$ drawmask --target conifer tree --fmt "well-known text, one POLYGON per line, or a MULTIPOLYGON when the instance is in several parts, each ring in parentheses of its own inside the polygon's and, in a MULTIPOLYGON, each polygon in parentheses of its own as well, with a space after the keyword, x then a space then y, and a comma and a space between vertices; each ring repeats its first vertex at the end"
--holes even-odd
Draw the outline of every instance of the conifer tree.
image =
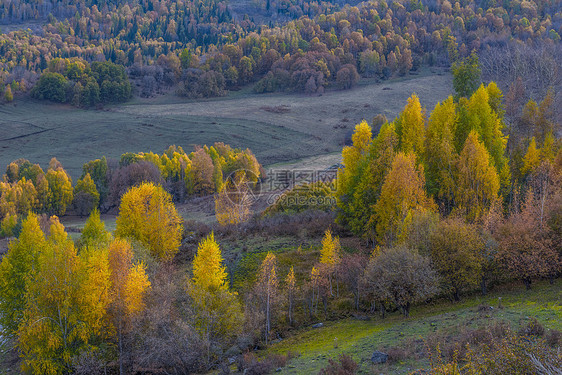
POLYGON ((399 237, 401 230, 404 226, 404 222, 413 211, 432 211, 436 209, 435 202, 425 194, 425 180, 423 171, 423 167, 416 167, 415 155, 411 153, 407 155, 401 152, 396 155, 391 168, 385 179, 380 198, 377 203, 373 206, 373 213, 370 220, 371 224, 376 226, 376 230, 379 241, 383 243, 392 243, 399 237))
POLYGON ((287 290, 288 314, 289 324, 292 325, 293 323, 293 312, 294 300, 296 292, 296 278, 294 272, 294 267, 292 266, 285 280, 287 290))
POLYGON ((193 276, 187 283, 187 293, 191 299, 196 328, 207 344, 207 361, 211 362, 211 344, 216 340, 220 340, 220 344, 227 344, 234 335, 240 331, 243 317, 241 306, 234 292, 230 292, 227 282, 228 275, 224 266, 220 249, 214 238, 214 234, 212 232, 207 238, 200 242, 193 263, 193 276))
POLYGON ((100 213, 98 209, 94 209, 87 220, 81 233, 80 243, 81 247, 89 247, 102 248, 106 246, 110 243, 112 237, 110 233, 105 229, 105 223, 101 220, 100 213))
POLYGON ((414 93, 408 100, 408 102, 400 116, 396 120, 396 131, 399 141, 399 149, 406 154, 414 153, 419 161, 424 152, 425 132, 425 111, 423 111, 418 96, 414 93))
POLYGON ((338 236, 332 236, 331 230, 326 230, 324 237, 322 241, 322 245, 320 263, 329 265, 333 267, 339 263, 340 259, 340 250, 341 250, 338 236))
POLYGON ((193 283, 205 289, 214 291, 217 290, 228 290, 226 269, 223 265, 223 260, 219 246, 214 238, 214 234, 212 233, 198 245, 197 253, 193 261, 193 283))
POLYGON ((492 203, 497 199, 500 186, 499 178, 490 156, 484 145, 479 141, 476 131, 472 131, 467 138, 464 148, 460 154, 457 168, 458 172, 456 181, 457 187, 455 198, 456 203, 465 213, 467 220, 474 221, 483 216, 487 211, 492 203))
POLYGON ((454 135, 457 122, 456 106, 451 96, 446 101, 437 104, 430 116, 427 132, 425 154, 425 159, 428 193, 443 202, 449 210, 454 196, 455 182, 454 182, 456 162, 458 157, 454 145, 454 135))
POLYGON ((257 291, 261 298, 265 317, 265 343, 268 345, 271 329, 272 311, 276 302, 276 299, 278 290, 278 281, 276 271, 276 256, 269 251, 261 264, 258 276, 257 291))
POLYGON ((521 173, 524 177, 527 173, 531 173, 539 166, 540 162, 540 152, 537 148, 535 137, 532 137, 530 142, 526 153, 523 159, 523 165, 521 169, 521 173))
POLYGON ((320 263, 326 266, 321 269, 327 273, 326 277, 327 275, 330 285, 330 294, 333 295, 333 286, 332 286, 334 275, 336 279, 337 291, 339 296, 339 285, 337 282, 337 267, 341 260, 341 248, 338 236, 332 236, 331 230, 326 230, 325 235, 322 241, 322 245, 320 263))
POLYGON ((44 250, 47 244, 44 234, 40 228, 37 216, 33 213, 29 213, 22 223, 22 230, 17 240, 11 242, 7 253, 2 259, 0 266, 0 322, 5 331, 9 335, 13 335, 16 331, 23 317, 24 312, 26 308, 24 298, 27 288, 27 278, 30 271, 35 268, 39 254, 44 250))
POLYGON ((372 140, 372 134, 371 127, 364 121, 356 126, 352 139, 353 145, 344 147, 342 151, 342 163, 344 168, 338 170, 337 183, 337 205, 341 212, 337 219, 345 223, 346 218, 350 216, 349 205, 352 200, 358 181, 357 171, 363 155, 367 152, 372 140))
POLYGON ((490 155, 492 164, 495 167, 501 183, 504 188, 509 184, 510 178, 508 165, 508 161, 505 155, 505 151, 507 143, 507 137, 502 134, 503 123, 499 114, 494 111, 493 106, 497 106, 496 101, 499 94, 495 93, 491 100, 488 88, 494 93, 493 87, 481 85, 470 98, 460 117, 460 122, 455 135, 455 140, 458 151, 462 150, 469 133, 474 130, 490 155))
POLYGON ((355 233, 363 236, 371 240, 375 238, 372 228, 367 225, 371 213, 371 206, 375 204, 379 197, 384 180, 390 168, 396 152, 398 140, 393 123, 382 125, 378 135, 373 141, 369 147, 368 153, 364 155, 360 164, 357 169, 358 179, 357 186, 349 200, 348 205, 348 213, 347 222, 351 230, 355 233))

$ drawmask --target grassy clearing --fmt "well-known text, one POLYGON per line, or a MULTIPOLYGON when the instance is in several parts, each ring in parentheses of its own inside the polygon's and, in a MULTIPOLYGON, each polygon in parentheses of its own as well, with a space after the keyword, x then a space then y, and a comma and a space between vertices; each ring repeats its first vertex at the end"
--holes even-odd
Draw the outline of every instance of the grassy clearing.
POLYGON ((373 366, 370 362, 370 357, 373 351, 387 349, 391 347, 412 345, 412 341, 421 340, 433 334, 454 336, 466 329, 486 326, 495 321, 507 321, 515 330, 527 323, 531 317, 535 317, 548 329, 562 329, 562 280, 558 279, 554 285, 550 285, 546 282, 537 283, 531 291, 524 291, 522 285, 514 285, 496 290, 488 296, 471 296, 458 303, 443 301, 435 304, 415 307, 412 311, 411 317, 407 319, 395 313, 385 319, 374 317, 366 321, 351 318, 339 321, 325 323, 324 327, 317 329, 304 329, 279 343, 272 346, 261 354, 296 352, 302 354, 282 370, 281 374, 305 374, 316 373, 327 364, 328 358, 333 358, 344 352, 351 354, 360 365, 360 373, 406 374, 414 370, 428 365, 427 360, 414 358, 390 365, 373 366), (490 305, 492 309, 479 310, 479 305, 490 305), (498 297, 502 297, 503 308, 498 308, 498 297))
POLYGON ((364 119, 370 120, 381 112, 392 118, 397 115, 413 92, 417 93, 429 109, 451 92, 451 78, 448 73, 439 75, 428 71, 422 74, 376 84, 367 80, 352 90, 328 92, 321 96, 309 96, 298 94, 253 94, 250 87, 231 93, 226 97, 199 101, 187 100, 170 95, 149 99, 136 98, 129 103, 100 110, 83 110, 64 105, 51 104, 27 99, 18 99, 13 103, 0 106, 0 164, 5 165, 15 159, 23 157, 46 167, 51 157, 57 156, 74 179, 79 177, 83 163, 102 156, 116 158, 125 152, 153 151, 160 153, 171 144, 180 145, 188 150, 194 145, 222 141, 236 147, 250 148, 264 165, 340 151, 346 136, 358 122, 364 119), (271 111, 280 105, 288 109, 279 113, 271 111))
MULTIPOLYGON (((154 116, 150 113, 135 115, 112 111, 89 111, 58 105, 41 103, 29 100, 11 105, 0 106, 0 164, 5 165, 15 159, 23 157, 46 167, 51 157, 56 156, 75 180, 80 176, 83 163, 105 155, 110 158, 117 158, 124 152, 152 151, 160 153, 171 144, 183 145, 188 150, 199 144, 211 144, 218 141, 228 143, 235 147, 250 148, 259 156, 266 160, 270 160, 277 154, 282 154, 279 149, 290 151, 305 141, 308 136, 292 130, 276 127, 264 122, 248 120, 218 118, 211 114, 207 116, 187 116, 176 114, 154 116)), ((296 151, 288 153, 295 155, 296 151)))

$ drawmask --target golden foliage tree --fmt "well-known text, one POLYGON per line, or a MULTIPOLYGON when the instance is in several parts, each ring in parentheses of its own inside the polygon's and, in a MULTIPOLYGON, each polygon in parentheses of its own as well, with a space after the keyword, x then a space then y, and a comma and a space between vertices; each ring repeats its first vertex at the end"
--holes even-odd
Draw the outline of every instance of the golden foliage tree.
POLYGON ((168 261, 172 259, 178 251, 180 246, 183 228, 182 219, 171 200, 171 196, 160 186, 149 183, 145 183, 132 188, 124 194, 121 201, 119 215, 116 221, 116 236, 121 237, 131 237, 136 239, 146 246, 154 256, 162 260, 168 261))
POLYGON ((50 166, 46 174, 46 177, 50 191, 51 197, 51 201, 49 207, 51 211, 50 212, 56 215, 61 216, 65 214, 68 205, 72 204, 73 198, 72 180, 55 157, 53 158, 50 163, 50 166))
MULTIPOLYGON (((330 294, 333 295, 333 279, 337 270, 337 267, 341 260, 341 248, 338 236, 332 236, 331 230, 326 230, 324 237, 322 241, 322 247, 320 251, 321 255, 320 260, 320 264, 326 265, 323 267, 321 267, 321 271, 323 271, 328 274, 322 275, 328 278, 329 283, 330 287, 330 294)), ((339 284, 338 286, 338 295, 339 293, 339 284)))
POLYGON ((35 373, 48 374, 62 374, 70 371, 73 357, 85 350, 89 350, 93 340, 102 333, 103 317, 105 313, 104 304, 98 302, 105 299, 106 288, 92 288, 92 284, 88 282, 88 268, 83 266, 71 239, 68 238, 63 227, 55 216, 51 220, 50 234, 48 243, 38 255, 36 265, 29 273, 26 287, 25 300, 26 309, 18 328, 18 343, 23 359, 22 369, 35 373))
POLYGON ((6 85, 6 87, 4 93, 4 100, 9 103, 10 102, 12 102, 14 98, 10 85, 6 85))
POLYGON ((224 290, 228 289, 226 268, 224 267, 221 252, 218 243, 215 241, 213 232, 198 245, 197 253, 193 261, 193 283, 201 287, 210 290, 224 290))
POLYGON ((121 239, 117 239, 109 245, 108 253, 110 276, 110 295, 111 303, 109 309, 111 319, 113 324, 117 331, 119 348, 119 363, 120 373, 124 374, 123 363, 123 336, 129 328, 132 317, 144 309, 144 297, 151 284, 146 274, 143 263, 133 264, 133 252, 131 246, 126 240, 121 239))
POLYGON ((345 203, 347 196, 351 191, 354 176, 361 158, 367 151, 372 139, 372 131, 370 126, 364 121, 357 125, 356 126, 352 138, 353 145, 344 147, 342 151, 342 163, 344 168, 338 170, 338 203, 345 203))
POLYGON ((451 96, 446 101, 437 104, 431 114, 428 125, 425 149, 425 161, 428 193, 443 202, 449 209, 454 197, 455 183, 455 169, 458 156, 454 146, 454 134, 458 119, 456 111, 456 105, 451 96))
POLYGON ((536 142, 535 137, 532 137, 528 147, 525 155, 523 158, 523 165, 521 169, 521 173, 524 177, 527 173, 532 173, 540 164, 540 152, 537 146, 536 142))
POLYGON ((265 317, 265 339, 266 345, 268 345, 271 329, 272 311, 277 299, 278 285, 278 280, 276 272, 276 258, 274 254, 269 251, 261 264, 258 276, 258 281, 256 287, 257 292, 261 299, 265 317))
POLYGON ((490 156, 490 160, 500 178, 500 183, 504 186, 509 185, 510 178, 508 165, 508 161, 505 155, 505 151, 507 143, 507 138, 503 133, 503 122, 501 117, 501 113, 497 113, 494 109, 497 105, 497 97, 502 95, 498 92, 496 84, 491 83, 488 87, 481 85, 471 97, 468 102, 460 118, 460 122, 456 133, 457 150, 461 151, 471 131, 475 131, 490 156))
POLYGON ((373 208, 373 213, 370 220, 372 223, 376 223, 376 231, 380 242, 387 243, 391 243, 399 237, 405 220, 414 211, 431 211, 436 209, 435 204, 431 198, 426 195, 423 168, 416 166, 415 155, 411 153, 407 155, 401 152, 396 155, 392 165, 391 169, 385 179, 380 198, 373 208))
POLYGON ((413 153, 419 158, 423 155, 424 151, 425 133, 425 111, 423 111, 418 96, 414 93, 408 100, 407 104, 401 114, 396 121, 396 131, 399 141, 399 149, 406 154, 413 153))
POLYGON ((372 140, 372 131, 370 126, 364 121, 354 127, 356 128, 352 137, 353 145, 344 147, 342 151, 342 162, 344 168, 338 169, 337 182, 337 191, 336 196, 338 209, 340 210, 338 217, 339 222, 347 222, 355 217, 352 205, 354 201, 354 193, 358 189, 359 177, 362 160, 369 150, 372 140))
POLYGON ((215 191, 215 186, 213 177, 214 169, 213 161, 209 155, 204 149, 199 149, 190 155, 191 163, 186 183, 188 192, 202 196, 208 195, 215 191))
POLYGON ((187 285, 187 292, 191 300, 197 330, 207 343, 207 360, 210 361, 211 357, 210 345, 213 340, 219 340, 223 344, 227 343, 236 333, 240 331, 243 318, 242 309, 235 293, 230 291, 227 282, 227 274, 224 266, 220 249, 212 233, 199 244, 193 263, 193 276, 187 285))
POLYGON ((87 220, 81 233, 80 242, 80 247, 88 247, 99 248, 106 247, 110 242, 112 237, 110 233, 105 229, 105 223, 101 220, 100 213, 98 209, 94 209, 87 220))
POLYGON ((296 283, 296 278, 294 272, 294 268, 292 265, 291 268, 285 279, 285 281, 287 292, 287 299, 288 307, 287 312, 290 326, 293 324, 293 314, 294 300, 297 288, 296 283))
POLYGON ((37 192, 31 180, 27 180, 24 176, 16 182, 11 183, 9 182, 0 182, 0 212, 1 216, 20 214, 23 215, 30 211, 34 211, 38 206, 37 192))
POLYGON ((483 144, 478 140, 478 136, 475 131, 471 131, 460 154, 458 163, 457 188, 455 196, 456 203, 464 212, 469 221, 474 221, 482 217, 497 198, 500 186, 499 178, 495 168, 494 168, 489 154, 483 144))
POLYGON ((38 174, 37 181, 35 187, 37 191, 38 205, 38 210, 44 213, 51 212, 52 197, 52 193, 47 179, 45 173, 38 174))
POLYGON ((39 254, 43 251, 47 244, 44 234, 40 228, 38 219, 35 214, 30 213, 22 223, 22 229, 20 235, 17 240, 11 242, 7 253, 2 259, 0 266, 0 323, 4 327, 6 332, 10 335, 15 333, 19 324, 21 321, 26 307, 24 297, 26 291, 27 279, 28 274, 36 265, 39 254))
POLYGON ((321 254, 320 263, 326 264, 332 266, 336 266, 339 262, 341 258, 341 253, 340 255, 341 248, 338 236, 332 236, 331 230, 326 230, 322 242, 322 248, 320 251, 321 254))
POLYGON ((390 168, 395 155, 398 144, 398 139, 393 123, 387 123, 382 125, 378 135, 369 146, 368 152, 363 155, 357 169, 353 189, 347 196, 347 223, 352 231, 357 234, 360 234, 370 239, 374 239, 373 230, 367 224, 369 218, 371 214, 371 207, 379 198, 384 179, 390 168))

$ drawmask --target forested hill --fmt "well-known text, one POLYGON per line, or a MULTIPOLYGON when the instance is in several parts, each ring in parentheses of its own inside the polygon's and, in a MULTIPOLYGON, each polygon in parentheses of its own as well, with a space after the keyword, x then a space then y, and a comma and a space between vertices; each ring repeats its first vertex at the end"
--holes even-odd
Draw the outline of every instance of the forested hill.
MULTIPOLYGON (((257 92, 289 91, 319 93, 328 88, 349 89, 362 77, 386 78, 406 74, 424 65, 447 66, 477 51, 483 59, 484 73, 496 80, 508 76, 512 81, 520 77, 538 82, 537 95, 544 96, 548 87, 559 85, 560 37, 562 30, 561 0, 540 1, 514 1, 502 4, 492 1, 422 1, 366 2, 351 6, 339 2, 282 0, 251 1, 236 0, 229 4, 225 1, 108 1, 46 2, 14 0, 0 3, 0 22, 7 24, 45 20, 45 24, 39 32, 15 31, 0 35, 0 85, 6 101, 30 91, 45 72, 58 73, 58 90, 68 93, 53 100, 84 106, 99 104, 95 97, 82 92, 89 81, 81 77, 70 77, 64 69, 79 60, 85 67, 95 61, 106 61, 125 67, 135 95, 148 96, 171 90, 179 95, 193 98, 225 95, 229 91, 251 84, 257 92), (95 100, 75 100, 75 97, 93 97, 95 100), (537 65, 533 57, 539 54, 543 57, 537 65), (525 42, 524 50, 517 41, 525 42), (252 14, 243 14, 244 9, 252 14)), ((90 82, 90 91, 94 90, 104 82, 90 82)))

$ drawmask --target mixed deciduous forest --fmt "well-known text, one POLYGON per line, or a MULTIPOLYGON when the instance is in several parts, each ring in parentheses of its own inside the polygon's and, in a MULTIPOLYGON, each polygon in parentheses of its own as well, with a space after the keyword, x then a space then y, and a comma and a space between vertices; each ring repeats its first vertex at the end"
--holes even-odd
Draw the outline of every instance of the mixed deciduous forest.
POLYGON ((520 77, 540 95, 544 95, 548 87, 560 85, 559 71, 561 22, 559 2, 514 1, 501 4, 494 2, 405 1, 388 3, 381 1, 349 5, 336 2, 257 2, 240 7, 249 13, 234 14, 238 1, 179 2, 157 1, 106 2, 34 2, 13 0, 0 5, 0 23, 14 24, 42 20, 46 23, 36 32, 23 29, 0 35, 0 80, 7 102, 16 93, 32 92, 38 98, 89 106, 125 100, 132 94, 124 79, 123 68, 134 85, 133 94, 147 97, 170 89, 178 95, 193 98, 220 96, 250 83, 256 92, 290 91, 321 94, 326 88, 350 89, 362 77, 376 77, 380 79, 404 75, 425 65, 445 66, 476 51, 481 54, 485 75, 503 84, 520 77), (270 23, 256 23, 251 20, 262 12, 270 23), (90 65, 96 62, 106 63, 89 70, 90 65))
MULTIPOLYGON (((233 134, 223 143, 222 125, 204 118, 185 126, 217 136, 205 146, 177 135, 175 144, 161 150, 131 150, 115 142, 117 158, 101 154, 70 173, 54 154, 50 161, 30 159, 24 146, 20 158, 7 161, 0 185, 0 374, 122 374, 267 373, 344 375, 360 373, 421 374, 559 374, 562 368, 562 119, 560 91, 562 14, 561 1, 374 1, 368 2, 269 0, 265 1, 86 1, 70 2, 12 0, 0 4, 0 59, 1 112, 12 115, 20 103, 31 109, 47 105, 93 115, 103 112, 135 114, 134 106, 155 103, 208 106, 251 96, 320 101, 334 92, 351 94, 357 87, 383 84, 388 91, 415 75, 450 74, 449 96, 433 100, 408 91, 396 116, 384 111, 372 118, 368 103, 361 107, 365 112, 344 137, 305 139, 340 151, 325 165, 298 159, 289 165, 268 165, 233 134)), ((289 105, 261 106, 262 122, 239 124, 274 153, 289 152, 291 128, 276 124, 266 145, 258 132, 277 118, 299 123, 289 105)), ((10 124, 0 118, 0 147, 22 136, 9 134, 10 124)), ((39 129, 22 113, 17 121, 39 129)), ((347 128, 347 116, 331 130, 347 128)), ((378 108, 392 105, 372 97, 378 108)), ((150 128, 165 118, 154 116, 150 128)))

